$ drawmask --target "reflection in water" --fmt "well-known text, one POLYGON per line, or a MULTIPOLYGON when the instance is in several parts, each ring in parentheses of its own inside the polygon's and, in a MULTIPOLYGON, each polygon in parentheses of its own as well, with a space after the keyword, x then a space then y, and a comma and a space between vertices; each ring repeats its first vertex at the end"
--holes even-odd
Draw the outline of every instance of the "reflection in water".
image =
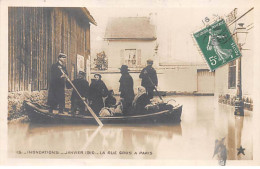
MULTIPOLYGON (((60 125, 45 125, 21 124, 18 129, 16 125, 9 125, 9 136, 11 135, 15 136, 15 139, 10 139, 9 150, 12 156, 16 157, 21 156, 14 153, 18 150, 24 152, 23 157, 28 157, 32 158, 39 157, 39 155, 32 154, 27 150, 31 151, 56 151, 69 158, 86 158, 84 157, 93 158, 147 158, 152 159, 156 158, 156 153, 159 141, 163 138, 168 139, 172 139, 174 135, 181 135, 182 132, 181 125, 163 126, 139 126, 135 127, 131 126, 105 126, 101 127, 91 126, 82 126, 68 125, 64 126, 60 125), (17 134, 19 133, 13 134, 17 129, 22 131, 23 135, 17 134), (82 155, 81 151, 85 151, 82 155)), ((55 154, 41 154, 41 156, 54 158, 60 157, 55 154)))
POLYGON ((164 159, 187 160, 212 160, 215 144, 215 140, 225 139, 224 143, 227 149, 227 160, 253 160, 252 145, 252 120, 251 116, 240 117, 234 115, 234 107, 221 104, 216 104, 215 98, 210 96, 204 97, 193 97, 183 96, 174 98, 177 102, 184 104, 181 124, 169 126, 146 126, 106 125, 101 128, 96 126, 80 125, 48 125, 14 124, 9 124, 8 129, 8 149, 10 157, 47 158, 84 158, 89 159, 94 158, 101 159, 164 159), (237 149, 241 145, 245 150, 245 155, 241 154, 237 156, 237 149), (54 151, 50 153, 44 153, 44 151, 54 151), (40 155, 37 151, 43 151, 40 155))
MULTIPOLYGON (((247 146, 247 149, 250 150, 251 148, 252 147, 247 145, 249 144, 243 143, 246 145, 243 145, 242 138, 243 138, 242 131, 243 131, 244 117, 242 116, 234 116, 234 120, 235 122, 234 126, 230 125, 229 125, 228 150, 229 148, 228 155, 228 159, 233 160, 239 160, 246 159, 243 154, 239 154, 238 156, 238 149, 239 149, 241 145, 242 147, 247 146)), ((251 156, 250 151, 247 152, 250 153, 246 156, 251 156)))
MULTIPOLYGON (((236 150, 240 148, 241 144, 241 140, 242 134, 243 125, 244 117, 236 116, 235 117, 235 144, 236 150)), ((241 155, 240 153, 237 157, 237 159, 239 159, 240 161, 241 157, 241 155)))
MULTIPOLYGON (((253 158, 253 154, 252 149, 253 151, 252 126, 252 117, 247 115, 245 116, 235 116, 234 113, 234 107, 229 106, 225 105, 218 105, 217 110, 215 114, 216 130, 217 130, 216 139, 218 139, 222 137, 225 137, 225 144, 227 148, 227 159, 230 160, 252 160, 253 158), (245 155, 241 154, 238 155, 238 151, 237 149, 241 146, 246 149, 245 150, 245 155)), ((249 114, 250 113, 245 110, 245 114, 249 114)))

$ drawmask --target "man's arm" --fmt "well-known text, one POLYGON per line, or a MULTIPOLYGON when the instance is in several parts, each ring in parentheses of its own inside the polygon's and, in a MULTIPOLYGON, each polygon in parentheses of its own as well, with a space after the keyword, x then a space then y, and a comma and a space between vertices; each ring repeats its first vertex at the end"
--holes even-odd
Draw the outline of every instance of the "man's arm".
POLYGON ((89 90, 89 83, 86 81, 85 80, 84 92, 83 96, 87 98, 88 98, 89 90))
POLYGON ((155 83, 154 81, 156 87, 157 85, 158 87, 158 79, 156 69, 155 72, 154 77, 155 83))
POLYGON ((145 69, 146 68, 142 69, 141 74, 140 72, 139 78, 143 78, 144 77, 144 73, 145 69))

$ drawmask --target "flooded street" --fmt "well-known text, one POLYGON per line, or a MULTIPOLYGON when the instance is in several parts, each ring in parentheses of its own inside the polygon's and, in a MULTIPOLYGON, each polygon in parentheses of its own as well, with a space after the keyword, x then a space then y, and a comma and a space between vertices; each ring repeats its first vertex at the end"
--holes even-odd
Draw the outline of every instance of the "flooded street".
POLYGON ((178 103, 183 104, 182 120, 180 124, 164 126, 144 126, 140 125, 136 126, 122 125, 104 125, 101 129, 97 126, 79 125, 42 125, 20 124, 9 124, 8 129, 8 141, 9 157, 15 157, 38 158, 81 158, 98 159, 102 158, 111 159, 163 159, 186 160, 209 160, 216 159, 216 157, 212 158, 214 153, 215 141, 223 138, 227 149, 227 160, 253 160, 252 112, 245 111, 245 117, 234 116, 234 107, 217 103, 214 96, 173 96, 164 98, 165 100, 174 98, 178 103), (245 155, 241 154, 237 155, 237 149, 241 146, 245 149, 245 155))

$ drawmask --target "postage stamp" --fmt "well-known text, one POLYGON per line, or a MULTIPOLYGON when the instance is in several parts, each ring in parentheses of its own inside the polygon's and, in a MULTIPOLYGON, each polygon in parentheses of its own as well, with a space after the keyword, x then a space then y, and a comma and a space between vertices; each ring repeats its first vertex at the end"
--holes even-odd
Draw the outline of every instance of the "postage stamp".
POLYGON ((212 71, 229 62, 241 56, 241 54, 238 47, 234 41, 230 32, 224 20, 225 19, 222 19, 218 21, 193 34, 199 47, 202 52, 207 63, 211 71, 212 71))

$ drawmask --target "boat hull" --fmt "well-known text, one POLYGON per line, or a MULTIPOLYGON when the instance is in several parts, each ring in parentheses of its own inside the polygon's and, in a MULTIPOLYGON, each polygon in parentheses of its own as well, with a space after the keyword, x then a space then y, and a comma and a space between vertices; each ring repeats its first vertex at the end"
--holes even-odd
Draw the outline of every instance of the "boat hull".
MULTIPOLYGON (((179 105, 169 110, 164 110, 162 111, 139 115, 120 116, 106 117, 99 117, 99 118, 103 124, 164 124, 179 123, 181 120, 182 109, 182 105, 179 105)), ((73 116, 65 112, 65 114, 49 113, 47 109, 42 107, 41 107, 35 103, 28 102, 24 102, 25 111, 26 111, 31 123, 44 123, 49 124, 53 123, 62 124, 70 123, 79 124, 97 124, 96 120, 91 116, 85 116, 79 115, 73 116)))

